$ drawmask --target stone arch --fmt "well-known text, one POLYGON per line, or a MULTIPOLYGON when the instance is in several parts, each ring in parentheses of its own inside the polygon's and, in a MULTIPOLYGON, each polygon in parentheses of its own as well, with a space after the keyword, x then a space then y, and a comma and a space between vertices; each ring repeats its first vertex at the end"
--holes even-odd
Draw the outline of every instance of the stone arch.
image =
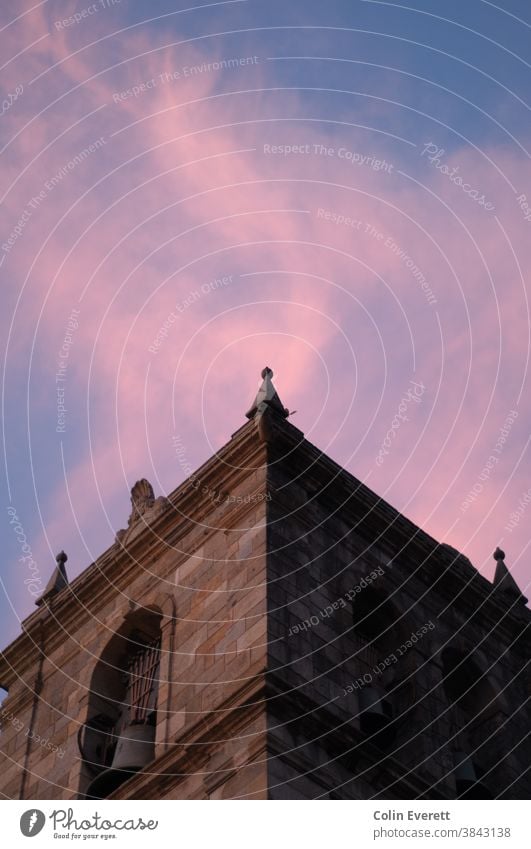
POLYGON ((446 702, 450 709, 449 719, 450 735, 453 742, 453 754, 457 795, 466 798, 493 798, 495 786, 504 769, 502 736, 498 732, 504 722, 503 702, 492 676, 485 671, 485 666, 478 652, 465 647, 462 642, 445 647, 441 652, 442 684, 446 702))
POLYGON ((374 736, 374 741, 386 749, 398 744, 407 734, 408 723, 415 709, 416 691, 414 649, 419 638, 412 636, 416 629, 411 616, 402 612, 396 600, 379 587, 367 586, 354 596, 351 613, 354 643, 357 647, 353 660, 354 674, 359 683, 358 696, 361 729, 374 736))
MULTIPOLYGON (((105 798, 108 792, 101 796, 103 784, 99 777, 112 771, 117 755, 125 746, 125 739, 133 726, 142 727, 134 737, 139 741, 143 736, 143 745, 136 746, 146 762, 154 756, 154 743, 157 719, 162 609, 149 602, 144 606, 132 605, 104 647, 94 666, 90 680, 86 722, 79 728, 78 741, 82 762, 79 788, 80 798, 105 798)), ((114 789, 132 774, 132 770, 114 777, 104 785, 106 790, 114 783, 114 789)), ((145 764, 138 762, 136 770, 145 764)))

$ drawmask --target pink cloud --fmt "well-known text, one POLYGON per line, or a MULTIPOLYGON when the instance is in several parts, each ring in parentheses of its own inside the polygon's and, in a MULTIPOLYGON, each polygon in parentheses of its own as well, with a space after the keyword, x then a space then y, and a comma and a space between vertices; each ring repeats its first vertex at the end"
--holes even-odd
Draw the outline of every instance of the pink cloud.
MULTIPOLYGON (((528 484, 523 464, 516 468, 525 433, 507 447, 480 500, 463 515, 458 507, 478 476, 524 378, 528 323, 523 283, 531 270, 528 227, 504 180, 488 160, 464 148, 450 158, 473 185, 490 187, 500 224, 422 159, 409 161, 414 180, 331 156, 265 154, 263 145, 342 145, 368 156, 376 143, 363 130, 334 135, 323 125, 263 120, 300 115, 301 99, 293 94, 221 96, 219 73, 203 73, 172 83, 159 78, 176 70, 175 53, 159 51, 139 32, 123 33, 113 59, 111 42, 70 55, 71 46, 82 33, 64 32, 39 41, 23 65, 16 59, 9 68, 9 83, 61 63, 29 88, 9 117, 9 132, 28 124, 10 148, 10 161, 1 185, 8 191, 1 230, 9 235, 33 194, 102 135, 106 143, 79 161, 42 200, 4 261, 14 287, 25 286, 11 344, 12 370, 16 374, 35 335, 37 358, 32 365, 32 437, 43 414, 53 419, 54 367, 71 307, 81 310, 69 365, 67 392, 72 409, 69 435, 76 447, 67 456, 67 489, 61 477, 43 502, 44 529, 35 547, 45 561, 47 548, 71 543, 80 561, 94 559, 112 536, 114 517, 128 513, 128 487, 144 473, 168 490, 182 479, 182 470, 172 460, 173 409, 193 459, 200 463, 242 423, 263 365, 272 365, 284 404, 299 411, 293 421, 317 444, 383 495, 436 537, 462 547, 482 570, 488 548, 496 546, 515 501, 528 484), (379 470, 373 460, 411 378, 425 381, 427 395, 398 434, 393 451, 379 470), (171 312, 177 315, 156 355, 148 350, 171 312), (431 305, 407 261, 423 272, 438 303, 431 305), (153 87, 115 102, 116 93, 153 79, 153 87), (319 209, 354 219, 360 226, 325 219, 319 209), (231 285, 204 290, 213 280, 231 275, 231 285), (138 54, 139 58, 100 74, 104 66, 138 54), (519 269, 501 226, 516 246, 519 269), (46 103, 75 87, 49 110, 46 103), (512 474, 506 493, 495 501, 512 474), (76 522, 87 544, 84 552, 76 522)), ((41 10, 18 22, 12 51, 38 38, 48 24, 41 10)), ((514 183, 524 182, 523 157, 502 148, 486 153, 514 183)), ((233 87, 266 88, 269 69, 252 65, 233 87)), ((179 53, 178 67, 214 61, 212 54, 187 44, 179 53)), ((516 554, 526 546, 525 532, 510 534, 516 554)), ((525 394, 520 400, 520 422, 526 418, 525 394)), ((46 473, 35 470, 38 493, 46 473)))

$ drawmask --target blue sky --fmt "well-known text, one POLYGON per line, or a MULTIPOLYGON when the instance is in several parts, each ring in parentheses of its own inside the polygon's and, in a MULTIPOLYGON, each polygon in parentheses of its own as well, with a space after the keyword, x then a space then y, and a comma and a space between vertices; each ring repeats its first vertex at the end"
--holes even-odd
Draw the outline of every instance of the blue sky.
POLYGON ((2 257, 5 443, 2 471, 4 559, 0 638, 11 639, 33 607, 20 546, 7 510, 14 509, 45 584, 61 547, 69 553, 68 573, 76 575, 101 553, 128 519, 130 486, 145 473, 159 493, 172 490, 184 477, 170 454, 175 402, 191 465, 198 466, 241 424, 265 359, 276 359, 279 390, 309 438, 435 536, 462 549, 488 578, 494 569, 491 553, 501 540, 522 586, 528 582, 526 516, 504 531, 529 487, 528 284, 531 265, 528 219, 520 197, 530 190, 531 10, 526 2, 410 2, 348 2, 116 3, 83 16, 91 3, 47 1, 15 19, 7 6, 0 13, 5 60, 1 140, 3 160, 1 242, 5 245, 35 193, 45 194, 2 257), (238 283, 199 299, 182 317, 180 329, 156 358, 146 350, 172 308, 200 285, 232 271, 238 283), (397 406, 415 376, 428 388, 380 469, 373 463, 397 406), (68 366, 66 432, 57 434, 55 366, 72 310, 81 308, 68 366), (402 260, 384 245, 390 236, 425 274, 438 297, 432 310, 402 260), (184 67, 255 56, 258 64, 182 77, 184 67), (496 207, 491 216, 441 170, 453 167, 496 207), (182 72, 178 84, 161 84, 118 102, 112 97, 170 70, 182 72), (483 472, 509 414, 518 411, 495 467, 483 472), (338 151, 391 162, 392 174, 350 163, 338 151), (363 230, 332 224, 316 214, 320 208, 363 221, 363 230), (268 157, 266 145, 310 145, 311 154, 268 157), (71 167, 77 154, 102 136, 105 145, 71 167), (52 190, 43 189, 47 179, 68 167, 68 175, 52 190), (468 507, 461 505, 483 474, 482 492, 468 507), (313 154, 314 143, 334 149, 331 156, 313 154), (442 152, 431 161, 423 150, 429 143, 442 152), (313 397, 304 392, 308 373, 313 376, 313 397), (367 232, 371 222, 382 241, 367 232))

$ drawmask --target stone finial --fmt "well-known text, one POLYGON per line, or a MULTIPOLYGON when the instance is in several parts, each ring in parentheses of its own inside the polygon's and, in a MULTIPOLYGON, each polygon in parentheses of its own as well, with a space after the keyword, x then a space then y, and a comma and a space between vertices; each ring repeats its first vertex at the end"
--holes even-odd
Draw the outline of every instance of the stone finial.
POLYGON ((273 372, 269 367, 265 367, 261 373, 263 381, 259 389, 254 402, 251 408, 246 414, 247 418, 252 419, 256 416, 262 415, 267 409, 271 410, 283 418, 287 418, 290 414, 288 409, 283 406, 272 382, 273 372))
POLYGON ((495 590, 501 591, 508 599, 526 604, 528 600, 520 590, 516 582, 505 563, 505 553, 498 546, 492 556, 497 563, 493 583, 495 590))
POLYGON ((246 417, 255 421, 258 431, 259 437, 262 442, 268 442, 272 440, 274 433, 274 427, 272 421, 275 417, 283 419, 287 418, 290 414, 289 410, 283 406, 272 382, 273 372, 269 367, 265 367, 261 373, 263 381, 259 389, 254 402, 250 410, 246 413, 246 417))
POLYGON ((49 599, 56 595, 69 584, 66 569, 66 563, 68 558, 65 552, 61 551, 56 557, 57 566, 54 570, 50 579, 42 595, 36 600, 35 605, 40 606, 49 599))

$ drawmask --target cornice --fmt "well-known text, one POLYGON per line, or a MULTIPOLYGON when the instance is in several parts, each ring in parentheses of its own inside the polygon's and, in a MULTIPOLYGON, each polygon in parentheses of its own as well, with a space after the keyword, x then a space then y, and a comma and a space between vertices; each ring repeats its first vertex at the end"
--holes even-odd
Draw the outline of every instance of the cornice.
MULTIPOLYGON (((354 771, 351 780, 355 781, 359 774, 377 768, 394 779, 394 783, 409 790, 408 798, 417 798, 430 791, 430 785, 413 770, 407 771, 398 758, 387 754, 365 737, 359 729, 346 721, 338 724, 338 716, 306 694, 292 690, 286 691, 284 682, 273 673, 267 675, 267 696, 269 711, 274 699, 275 707, 273 713, 282 715, 282 725, 288 725, 292 722, 296 723, 298 734, 303 733, 306 726, 309 744, 313 743, 324 747, 332 764, 336 761, 345 765, 345 769, 354 771), (356 763, 356 773, 352 768, 352 763, 356 763)), ((285 750, 281 737, 275 733, 275 729, 268 722, 268 754, 288 762, 301 773, 309 775, 313 781, 312 772, 315 768, 304 753, 304 746, 298 746, 296 750, 285 750)), ((437 798, 445 798, 444 792, 439 792, 437 798)))
MULTIPOLYGON (((486 621, 505 632, 509 642, 531 621, 531 611, 523 605, 506 606, 496 594, 492 583, 482 576, 466 557, 455 549, 440 543, 385 501, 380 496, 308 441, 289 422, 275 421, 275 434, 268 451, 268 463, 271 470, 268 488, 276 497, 268 506, 270 514, 280 504, 284 504, 292 513, 294 505, 289 500, 289 486, 279 491, 275 489, 274 470, 278 457, 289 454, 289 467, 294 476, 304 473, 305 487, 309 484, 319 498, 319 504, 329 505, 330 516, 337 512, 339 518, 344 519, 343 511, 350 505, 363 507, 362 520, 354 523, 353 530, 370 546, 376 540, 381 540, 381 545, 401 552, 397 562, 404 563, 409 559, 419 569, 417 574, 423 578, 426 574, 444 597, 450 602, 460 593, 466 594, 467 603, 476 611, 479 607, 484 612, 486 621)), ((301 504, 299 509, 293 513, 301 524, 311 530, 312 525, 301 504)))
MULTIPOLYGON (((266 745, 265 700, 265 673, 260 673, 245 683, 243 687, 233 694, 214 711, 203 717, 183 734, 177 735, 170 749, 130 779, 111 795, 108 799, 152 799, 159 798, 194 774, 201 773, 211 757, 219 752, 220 742, 235 740, 239 733, 260 717, 264 715, 264 731, 256 734, 249 744, 249 762, 255 762, 263 753, 265 762, 266 745)), ((226 772, 231 774, 233 767, 228 765, 226 772)))
MULTIPOLYGON (((216 782, 208 770, 210 758, 219 753, 220 741, 231 741, 252 722, 271 713, 270 699, 277 696, 284 723, 297 720, 299 733, 301 729, 300 712, 311 714, 311 738, 325 747, 330 755, 332 766, 335 760, 346 762, 355 751, 357 770, 366 771, 376 767, 390 778, 387 783, 394 783, 408 790, 408 798, 418 798, 430 790, 429 784, 413 772, 404 773, 404 768, 397 759, 387 756, 383 757, 380 749, 364 739, 360 732, 347 725, 337 726, 337 717, 311 699, 298 693, 286 693, 275 685, 274 676, 259 675, 234 695, 218 710, 208 715, 183 735, 176 738, 174 746, 121 786, 109 799, 155 799, 170 793, 191 776, 203 773, 205 781, 209 780, 214 787, 224 782, 223 774, 216 782), (353 750, 345 757, 344 751, 353 750)), ((264 730, 249 741, 248 758, 245 765, 262 761, 266 770, 269 758, 277 757, 288 763, 302 775, 312 775, 315 766, 298 746, 297 751, 286 751, 279 736, 264 721, 264 730)), ((224 767, 214 771, 225 774, 228 780, 235 772, 235 766, 229 756, 224 767)), ((326 765, 317 769, 315 779, 326 789, 333 790, 331 773, 328 789, 323 783, 323 775, 317 777, 317 772, 328 774, 326 765)), ((441 791, 437 798, 446 798, 441 791)), ((353 771, 352 781, 358 777, 353 771)))
MULTIPOLYGON (((304 472, 305 485, 309 483, 319 495, 319 502, 330 505, 330 512, 342 510, 349 504, 362 506, 363 518, 354 531, 370 545, 374 539, 381 538, 383 544, 402 551, 399 561, 405 563, 410 557, 412 563, 420 567, 417 574, 421 580, 426 580, 451 602, 461 591, 470 607, 483 610, 485 622, 502 631, 510 641, 531 620, 531 611, 520 604, 518 611, 506 608, 493 594, 493 585, 476 570, 465 556, 440 544, 306 439, 300 430, 287 421, 276 418, 272 425, 272 437, 269 443, 262 443, 254 420, 244 424, 221 449, 169 495, 167 508, 138 534, 122 544, 116 542, 57 595, 24 620, 22 634, 0 654, 0 676, 5 687, 19 677, 32 665, 37 635, 42 623, 45 632, 46 652, 51 653, 64 639, 64 634, 76 630, 83 619, 83 606, 87 617, 92 616, 107 604, 110 586, 114 585, 118 591, 125 590, 138 576, 138 562, 158 559, 171 550, 176 554, 171 571, 190 556, 217 532, 216 527, 205 528, 205 534, 192 540, 186 552, 175 551, 174 544, 184 538, 208 515, 212 525, 212 492, 228 493, 247 478, 250 470, 269 466, 265 487, 275 494, 275 503, 265 502, 268 514, 290 496, 285 490, 280 496, 274 488, 274 464, 280 452, 289 453, 289 470, 304 472)), ((255 508, 252 502, 218 510, 226 527, 233 526, 255 508)), ((310 530, 312 525, 301 509, 296 518, 310 530)))
MULTIPOLYGON (((249 422, 237 431, 226 445, 168 495, 168 507, 129 542, 122 544, 115 542, 58 594, 49 600, 22 622, 22 633, 0 653, 0 676, 3 684, 8 688, 32 666, 37 635, 43 627, 47 654, 52 653, 64 640, 64 635, 78 630, 84 619, 94 615, 108 603, 110 586, 115 586, 117 591, 126 589, 138 575, 138 564, 147 559, 156 560, 170 550, 174 551, 175 560, 171 567, 171 573, 220 529, 212 525, 184 551, 176 551, 173 547, 176 541, 184 537, 208 514, 212 514, 212 492, 225 494, 239 485, 248 475, 249 466, 258 471, 266 462, 265 446, 259 441, 254 422, 249 422), (198 480, 202 487, 195 486, 198 480)), ((235 525, 257 506, 252 502, 236 502, 223 512, 223 523, 228 526, 235 525)))

